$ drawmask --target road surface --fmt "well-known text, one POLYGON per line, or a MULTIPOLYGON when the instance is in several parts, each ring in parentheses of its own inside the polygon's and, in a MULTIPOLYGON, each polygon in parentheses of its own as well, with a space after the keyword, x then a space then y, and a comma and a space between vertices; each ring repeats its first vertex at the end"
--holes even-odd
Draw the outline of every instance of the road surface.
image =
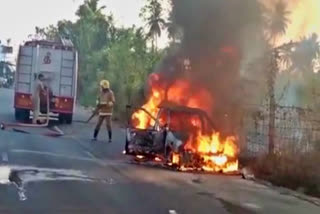
MULTIPOLYGON (((237 176, 211 175, 173 172, 156 167, 132 164, 128 158, 122 155, 124 139, 124 131, 119 128, 115 128, 115 138, 112 144, 106 144, 106 131, 100 135, 100 142, 92 144, 90 140, 94 124, 75 123, 70 126, 58 126, 66 135, 58 138, 42 136, 49 129, 25 129, 28 133, 15 132, 9 129, 0 132, 0 184, 0 213, 60 213, 68 213, 139 214, 143 213, 176 214, 193 214, 232 213, 236 214, 245 213, 320 213, 320 207, 306 201, 302 200, 271 187, 267 187, 250 181, 244 180, 237 176), (12 182, 8 181, 9 174, 12 182)), ((13 91, 0 88, 0 121, 13 121, 13 91)), ((83 120, 88 116, 85 111, 78 110, 75 120, 83 120)))

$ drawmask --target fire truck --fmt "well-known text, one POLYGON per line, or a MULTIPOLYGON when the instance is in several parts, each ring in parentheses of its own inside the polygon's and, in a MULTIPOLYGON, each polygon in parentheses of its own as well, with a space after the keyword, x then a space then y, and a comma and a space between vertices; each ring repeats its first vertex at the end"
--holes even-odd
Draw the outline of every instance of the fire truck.
POLYGON ((49 95, 49 99, 45 96, 40 96, 40 111, 42 114, 50 114, 50 118, 56 118, 62 123, 71 124, 75 108, 77 89, 78 65, 78 56, 73 44, 70 40, 61 38, 59 41, 35 40, 25 42, 19 49, 17 61, 17 67, 15 77, 14 105, 15 111, 15 118, 19 121, 28 121, 32 115, 32 94, 34 90, 34 84, 39 74, 44 75, 44 85, 49 95), (46 108, 48 104, 50 108, 46 108), (49 113, 46 110, 49 109, 49 113))

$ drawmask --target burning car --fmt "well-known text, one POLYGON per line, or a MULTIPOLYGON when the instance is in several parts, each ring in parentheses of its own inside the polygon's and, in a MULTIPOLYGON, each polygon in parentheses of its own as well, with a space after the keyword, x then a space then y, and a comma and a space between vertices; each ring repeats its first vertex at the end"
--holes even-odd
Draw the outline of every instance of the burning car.
POLYGON ((238 170, 237 149, 234 137, 226 137, 223 140, 219 133, 213 131, 215 128, 213 123, 205 111, 198 108, 193 108, 169 102, 163 102, 158 106, 156 114, 142 107, 134 108, 130 118, 126 132, 126 138, 125 151, 127 155, 133 156, 137 159, 151 160, 155 160, 168 166, 182 171, 195 170, 200 170, 216 172, 230 172, 238 170), (139 126, 141 118, 148 119, 148 127, 143 127, 139 126))

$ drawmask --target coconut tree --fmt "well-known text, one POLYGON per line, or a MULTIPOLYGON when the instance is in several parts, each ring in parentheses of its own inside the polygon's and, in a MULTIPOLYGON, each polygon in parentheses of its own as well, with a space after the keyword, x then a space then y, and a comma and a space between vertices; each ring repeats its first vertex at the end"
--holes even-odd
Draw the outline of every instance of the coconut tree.
POLYGON ((303 78, 303 82, 304 86, 301 88, 300 92, 297 97, 300 103, 307 104, 310 106, 319 107, 319 103, 318 105, 317 102, 319 95, 319 75, 314 73, 317 73, 319 68, 318 66, 320 53, 320 46, 318 41, 318 37, 315 33, 310 36, 304 37, 298 43, 292 52, 291 51, 290 58, 291 62, 290 71, 300 72, 303 78))
POLYGON ((162 30, 165 26, 166 23, 162 16, 163 8, 159 0, 147 0, 147 4, 141 9, 140 17, 147 23, 148 30, 147 37, 151 39, 152 43, 152 51, 154 52, 156 51, 157 41, 160 36, 161 36, 162 30))
POLYGON ((318 41, 318 37, 317 34, 312 34, 311 36, 307 37, 303 37, 299 43, 297 45, 292 51, 290 55, 291 63, 292 61, 290 70, 298 71, 306 73, 307 72, 313 72, 314 70, 314 66, 315 60, 319 57, 320 53, 320 45, 318 41))
MULTIPOLYGON (((274 8, 265 9, 265 15, 264 13, 266 28, 266 39, 269 41, 270 47, 274 47, 278 38, 286 33, 287 28, 290 21, 288 17, 290 13, 287 9, 287 5, 282 1, 284 0, 280 0, 275 4, 274 8)), ((273 153, 274 151, 275 122, 276 103, 275 96, 275 82, 276 76, 279 70, 278 66, 278 62, 281 55, 280 52, 281 49, 275 48, 268 53, 268 57, 270 62, 267 69, 268 76, 267 85, 268 83, 269 105, 269 153, 273 153)))
POLYGON ((98 7, 99 1, 100 0, 85 0, 84 4, 80 5, 76 13, 77 16, 81 18, 89 18, 93 16, 100 16, 102 15, 102 11, 107 7, 105 6, 98 7))
POLYGON ((177 41, 178 40, 182 38, 182 31, 180 27, 176 24, 176 22, 173 10, 174 5, 171 1, 171 8, 172 8, 169 14, 169 16, 165 26, 168 33, 168 36, 172 41, 174 45, 177 41))
POLYGON ((290 24, 290 18, 289 20, 290 11, 287 10, 287 5, 283 0, 279 0, 275 5, 274 8, 268 8, 264 7, 265 11, 264 15, 265 19, 266 29, 266 34, 267 40, 269 40, 274 46, 277 40, 277 39, 285 34, 289 24, 290 24))

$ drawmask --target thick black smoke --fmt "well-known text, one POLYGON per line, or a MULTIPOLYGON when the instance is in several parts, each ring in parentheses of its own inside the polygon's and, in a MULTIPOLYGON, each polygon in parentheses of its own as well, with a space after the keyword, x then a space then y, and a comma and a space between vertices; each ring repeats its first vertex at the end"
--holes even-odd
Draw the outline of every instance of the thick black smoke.
POLYGON ((239 124, 239 113, 241 110, 241 88, 240 65, 244 52, 245 54, 244 45, 245 41, 251 39, 248 35, 250 35, 249 30, 261 24, 261 14, 259 5, 256 0, 172 0, 173 6, 173 12, 175 23, 183 29, 183 37, 180 48, 173 56, 169 56, 164 60, 162 65, 158 72, 164 72, 163 75, 167 84, 174 82, 174 79, 179 78, 185 74, 181 70, 181 62, 179 59, 189 58, 191 62, 191 70, 188 74, 188 78, 192 82, 194 91, 185 93, 196 93, 197 86, 205 87, 209 91, 213 98, 214 104, 211 117, 214 122, 219 129, 218 131, 228 134, 236 132, 236 128, 239 124))

